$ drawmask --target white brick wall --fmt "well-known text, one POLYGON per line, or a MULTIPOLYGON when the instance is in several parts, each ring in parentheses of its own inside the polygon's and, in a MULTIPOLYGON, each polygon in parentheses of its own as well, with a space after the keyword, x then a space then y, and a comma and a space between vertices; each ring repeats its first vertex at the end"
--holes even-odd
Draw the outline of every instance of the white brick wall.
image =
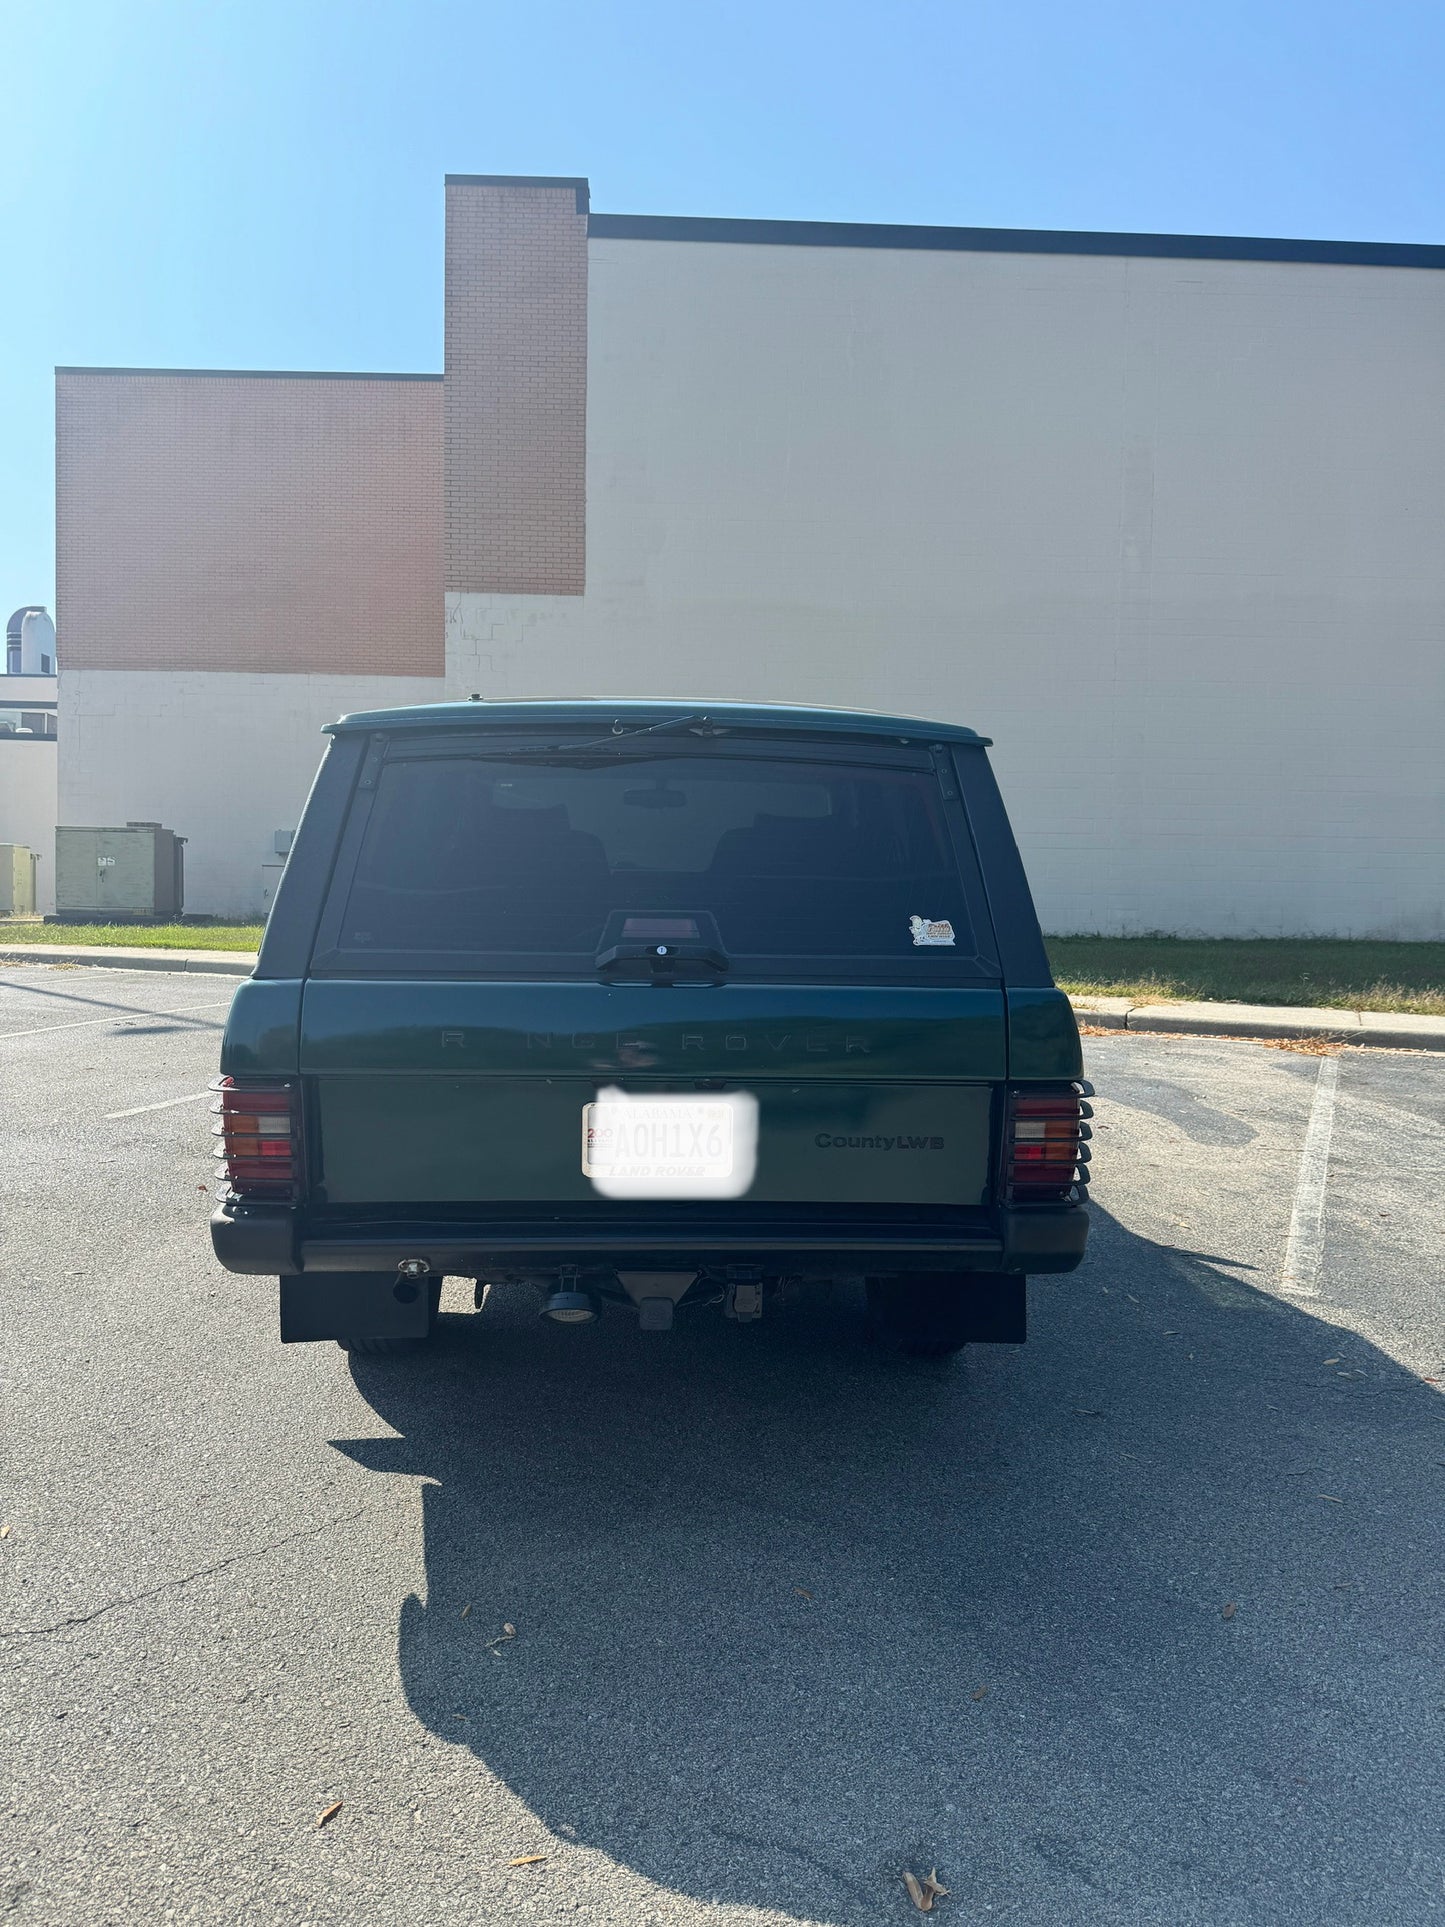
POLYGON ((42 914, 52 912, 55 906, 54 841, 57 801, 57 743, 53 741, 0 741, 0 843, 24 845, 41 858, 36 873, 36 907, 42 914))
POLYGON ((105 825, 152 819, 186 837, 186 910, 228 916, 257 914, 262 902, 262 864, 275 863, 273 832, 294 829, 325 746, 321 727, 346 712, 440 700, 441 679, 424 677, 81 670, 63 669, 60 679, 60 823, 105 825))
POLYGON ((998 740, 994 756, 1048 929, 1445 937, 1445 277, 1429 271, 1259 263, 914 252, 610 240, 589 243, 588 578, 584 597, 448 596, 447 693, 755 697, 893 708, 969 723, 998 740))

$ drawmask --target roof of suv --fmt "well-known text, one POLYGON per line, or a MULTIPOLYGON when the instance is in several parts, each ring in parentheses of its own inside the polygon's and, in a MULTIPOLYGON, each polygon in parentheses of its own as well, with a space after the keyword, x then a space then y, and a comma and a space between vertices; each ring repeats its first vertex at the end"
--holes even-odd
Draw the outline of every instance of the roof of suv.
POLYGON ((671 702, 588 699, 491 702, 475 700, 358 712, 327 726, 327 733, 375 730, 469 728, 595 728, 603 735, 694 720, 707 721, 720 728, 880 736, 897 740, 964 743, 986 746, 991 741, 964 725, 847 709, 778 704, 747 704, 723 701, 671 702))

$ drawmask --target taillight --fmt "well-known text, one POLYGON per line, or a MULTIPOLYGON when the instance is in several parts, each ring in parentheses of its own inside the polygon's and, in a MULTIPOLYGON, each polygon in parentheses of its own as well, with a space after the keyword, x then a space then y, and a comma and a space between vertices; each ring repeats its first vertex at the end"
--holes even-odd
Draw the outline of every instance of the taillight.
POLYGON ((1003 1176, 1005 1201, 1019 1204, 1068 1202, 1075 1187, 1087 1187, 1090 1153, 1084 1141, 1093 1135, 1086 1119, 1094 1115, 1084 1096, 1093 1086, 1073 1085, 1062 1087, 1033 1087, 1009 1093, 1003 1176))
POLYGON ((283 1080, 241 1082, 222 1076, 210 1087, 219 1094, 211 1107, 217 1118, 213 1128, 218 1175, 224 1180, 223 1194, 239 1198, 288 1200, 298 1196, 302 1174, 299 1085, 283 1080))

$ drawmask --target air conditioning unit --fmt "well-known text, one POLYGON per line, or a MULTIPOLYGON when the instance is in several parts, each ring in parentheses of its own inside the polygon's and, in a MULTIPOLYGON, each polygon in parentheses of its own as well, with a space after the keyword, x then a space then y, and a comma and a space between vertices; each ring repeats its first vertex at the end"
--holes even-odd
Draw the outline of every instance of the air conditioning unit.
POLYGON ((56 831, 56 917, 61 920, 170 921, 181 915, 184 898, 183 851, 185 839, 157 823, 131 822, 123 827, 59 826, 56 831))

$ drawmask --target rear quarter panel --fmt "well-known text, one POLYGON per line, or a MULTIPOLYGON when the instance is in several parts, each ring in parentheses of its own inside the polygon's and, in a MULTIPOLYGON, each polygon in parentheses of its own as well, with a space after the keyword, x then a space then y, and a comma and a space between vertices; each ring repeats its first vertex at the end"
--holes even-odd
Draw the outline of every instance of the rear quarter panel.
POLYGON ((1065 993, 1051 987, 1010 989, 1007 994, 1009 1074, 1016 1081, 1068 1081, 1081 1079, 1083 1070, 1081 1045, 1076 1016, 1065 993))
POLYGON ((232 1001, 223 1036, 221 1059, 222 1074, 234 1076, 296 1075, 300 1067, 300 1023, 303 987, 301 980, 252 980, 240 984, 232 1001))

